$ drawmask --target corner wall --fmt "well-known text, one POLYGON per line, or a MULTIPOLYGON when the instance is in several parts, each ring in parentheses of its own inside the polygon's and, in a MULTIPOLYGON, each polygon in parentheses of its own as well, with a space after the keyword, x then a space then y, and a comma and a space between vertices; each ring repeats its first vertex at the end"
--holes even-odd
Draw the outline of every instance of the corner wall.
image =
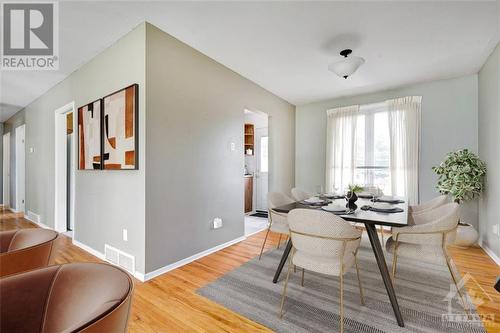
POLYGON ((480 201, 479 218, 479 231, 483 246, 491 250, 500 259, 500 221, 498 211, 498 202, 500 202, 500 152, 499 148, 500 138, 500 45, 499 43, 482 68, 479 73, 479 156, 487 163, 487 178, 485 191, 480 201), (493 231, 496 230, 497 234, 493 231))
POLYGON ((146 271, 150 272, 244 235, 244 189, 243 185, 244 163, 243 143, 244 109, 261 111, 269 114, 270 148, 270 190, 289 192, 294 183, 294 106, 277 97, 250 81, 155 27, 147 23, 146 49, 147 106, 146 199, 146 271), (211 230, 211 221, 216 217, 222 217, 224 225, 221 229, 211 230), (231 151, 231 142, 235 143, 236 151, 231 151))
MULTIPOLYGON (((54 150, 55 110, 73 101, 77 108, 134 83, 139 83, 139 170, 113 171, 76 170, 75 179, 75 224, 74 239, 97 252, 104 253, 104 244, 109 244, 136 257, 136 271, 143 273, 145 268, 145 171, 146 167, 145 102, 146 91, 145 68, 145 24, 141 24, 104 51, 91 60, 18 113, 5 123, 5 131, 12 131, 22 115, 26 124, 26 210, 41 215, 42 223, 54 229, 55 154, 54 150), (123 228, 128 229, 128 242, 122 241, 122 232, 123 228), (34 152, 30 154, 30 148, 34 148, 34 152)), ((12 155, 11 162, 16 159, 12 155)))

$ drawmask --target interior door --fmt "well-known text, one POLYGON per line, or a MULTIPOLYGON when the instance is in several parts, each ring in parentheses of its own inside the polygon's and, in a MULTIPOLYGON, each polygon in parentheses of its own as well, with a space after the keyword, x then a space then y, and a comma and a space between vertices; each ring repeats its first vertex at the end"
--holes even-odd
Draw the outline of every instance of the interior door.
POLYGON ((268 156, 268 128, 256 128, 255 131, 255 151, 256 157, 255 188, 255 196, 256 210, 267 211, 268 176, 269 171, 268 156))
POLYGON ((25 125, 21 125, 15 129, 15 147, 16 153, 15 157, 16 163, 16 205, 15 209, 20 212, 25 212, 25 125))
POLYGON ((3 134, 3 203, 5 207, 10 207, 10 133, 3 134))

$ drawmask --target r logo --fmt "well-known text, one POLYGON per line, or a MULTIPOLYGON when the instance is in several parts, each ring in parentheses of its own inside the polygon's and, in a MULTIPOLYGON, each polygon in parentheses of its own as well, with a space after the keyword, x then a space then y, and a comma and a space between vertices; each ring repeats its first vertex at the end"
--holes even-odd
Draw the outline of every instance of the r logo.
POLYGON ((54 55, 54 3, 3 3, 3 56, 50 56, 54 55))

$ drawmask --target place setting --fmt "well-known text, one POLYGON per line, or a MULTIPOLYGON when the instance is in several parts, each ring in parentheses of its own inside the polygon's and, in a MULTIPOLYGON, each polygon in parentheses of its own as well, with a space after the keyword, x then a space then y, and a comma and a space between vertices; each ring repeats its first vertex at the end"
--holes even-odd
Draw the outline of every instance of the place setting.
POLYGON ((371 211, 381 213, 400 213, 405 211, 401 208, 391 203, 386 202, 378 201, 373 202, 373 199, 372 201, 372 205, 365 205, 361 207, 361 209, 367 211, 371 211))

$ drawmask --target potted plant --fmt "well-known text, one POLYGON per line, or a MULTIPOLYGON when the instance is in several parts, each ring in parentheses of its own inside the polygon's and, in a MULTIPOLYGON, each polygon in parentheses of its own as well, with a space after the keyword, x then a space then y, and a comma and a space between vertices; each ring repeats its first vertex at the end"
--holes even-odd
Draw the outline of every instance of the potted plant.
MULTIPOLYGON (((448 154, 445 160, 439 166, 431 168, 438 176, 437 188, 441 194, 450 194, 455 202, 459 204, 465 201, 469 201, 477 197, 482 193, 484 186, 484 180, 486 173, 486 165, 478 156, 466 149, 462 149, 448 154)), ((461 246, 470 246, 476 243, 479 236, 476 230, 469 224, 460 222, 457 231, 457 235, 455 244, 461 246)))
POLYGON ((355 184, 353 185, 349 185, 346 197, 347 202, 346 207, 354 210, 357 209, 357 205, 355 203, 358 199, 356 193, 359 193, 363 191, 363 187, 355 184))

